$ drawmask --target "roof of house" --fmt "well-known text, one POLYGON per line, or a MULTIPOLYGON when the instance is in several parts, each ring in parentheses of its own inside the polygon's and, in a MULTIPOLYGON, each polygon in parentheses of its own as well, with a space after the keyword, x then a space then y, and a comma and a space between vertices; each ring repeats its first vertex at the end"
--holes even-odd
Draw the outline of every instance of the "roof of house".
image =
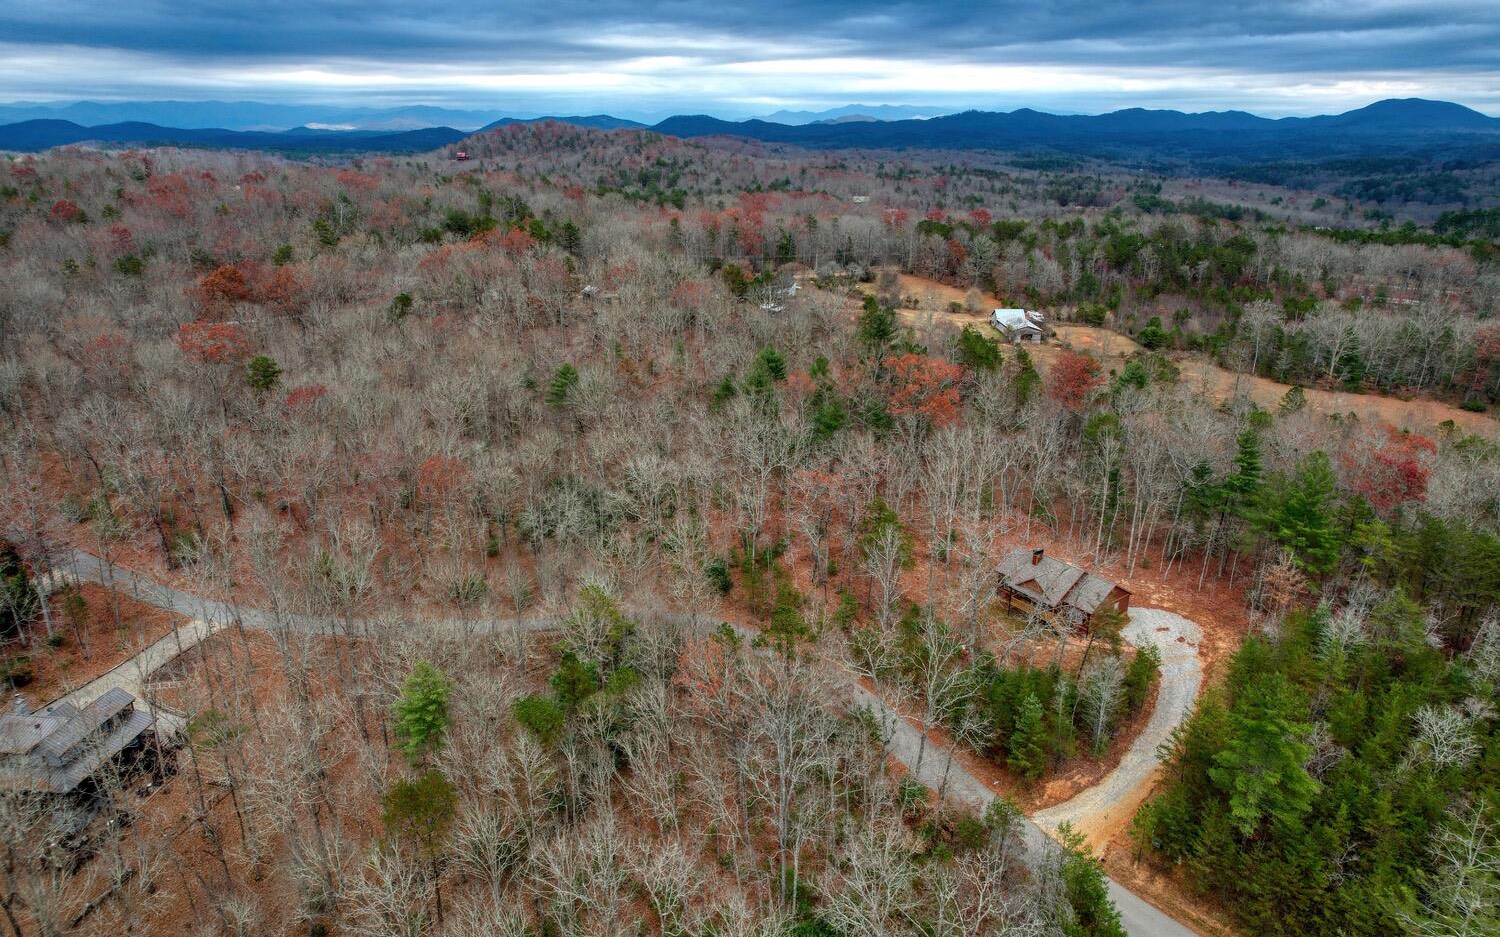
POLYGON ((46 712, 26 715, 10 714, 0 717, 0 754, 11 755, 25 755, 31 753, 41 742, 59 729, 78 713, 76 708, 66 703, 51 708, 46 712))
POLYGON ((155 718, 148 711, 134 710, 134 696, 115 686, 81 709, 69 702, 57 703, 37 713, 16 712, 0 716, 0 755, 6 756, 5 783, 10 786, 64 793, 73 789, 155 724, 155 718))
POLYGON ((74 789, 87 778, 91 776, 107 761, 116 756, 155 724, 155 717, 145 710, 134 710, 106 736, 91 741, 77 757, 62 768, 48 772, 48 782, 51 790, 56 793, 64 793, 74 789))
POLYGON ((56 760, 64 757, 90 734, 96 731, 110 719, 132 706, 135 700, 129 693, 118 687, 113 687, 94 700, 44 739, 37 747, 38 753, 56 760))
POLYGON ((995 326, 1007 330, 1027 329, 1041 332, 1041 326, 1032 313, 1020 308, 998 308, 993 310, 992 321, 995 326))
POLYGON ((1004 586, 1050 608, 1072 607, 1087 615, 1093 613, 1118 586, 1113 582, 1054 557, 1044 554, 1033 564, 1033 549, 1019 547, 1007 554, 1000 562, 998 571, 1004 586))

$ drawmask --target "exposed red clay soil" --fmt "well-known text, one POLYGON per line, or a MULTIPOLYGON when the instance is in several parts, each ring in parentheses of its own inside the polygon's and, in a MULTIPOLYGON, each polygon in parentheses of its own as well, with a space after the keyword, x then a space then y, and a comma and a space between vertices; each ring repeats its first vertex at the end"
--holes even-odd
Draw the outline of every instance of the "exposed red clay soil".
POLYGON ((1228 911, 1217 903, 1214 894, 1194 892, 1180 873, 1162 871, 1134 858, 1128 839, 1122 835, 1110 843, 1102 853, 1096 850, 1107 874, 1132 892, 1148 901, 1175 919, 1188 925, 1206 937, 1245 937, 1245 933, 1234 924, 1228 911))

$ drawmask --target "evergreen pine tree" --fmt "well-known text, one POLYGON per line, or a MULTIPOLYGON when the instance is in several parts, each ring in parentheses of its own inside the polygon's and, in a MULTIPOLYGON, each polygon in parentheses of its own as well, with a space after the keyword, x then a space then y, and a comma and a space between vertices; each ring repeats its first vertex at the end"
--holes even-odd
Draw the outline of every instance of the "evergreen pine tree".
POLYGON ((246 383, 256 391, 269 391, 279 380, 282 370, 275 360, 265 355, 257 355, 248 362, 246 368, 246 383))
POLYGON ((726 375, 715 389, 712 398, 712 405, 716 410, 739 394, 732 374, 726 375))
POLYGON ((1228 508, 1240 516, 1245 516, 1255 502, 1261 488, 1263 468, 1259 434, 1254 429, 1246 429, 1237 438, 1237 450, 1234 459, 1234 470, 1226 479, 1223 486, 1228 508))
POLYGON ((1064 850, 1062 873, 1065 897, 1073 915, 1063 921, 1063 933, 1069 937, 1125 937, 1126 933, 1121 922, 1119 913, 1108 894, 1108 883, 1099 862, 1090 854, 1085 837, 1073 829, 1070 823, 1065 822, 1058 828, 1058 835, 1064 850))
POLYGON ((1022 702, 1008 746, 1007 767, 1029 781, 1035 781, 1043 775, 1046 767, 1046 732, 1044 724, 1042 705, 1034 693, 1028 693, 1022 702))
POLYGON ((579 373, 575 367, 568 363, 564 363, 556 370, 547 390, 546 399, 549 405, 560 408, 570 402, 573 392, 579 384, 580 378, 579 373))
POLYGON ((859 338, 878 358, 896 336, 896 318, 893 310, 883 305, 874 296, 867 296, 864 301, 862 313, 859 322, 859 338))
POLYGON ((992 371, 998 368, 1003 361, 998 340, 982 333, 972 325, 966 325, 957 339, 956 354, 959 362, 973 371, 992 371))
POLYGON ((1209 775, 1215 785, 1228 795, 1232 822, 1245 838, 1254 835, 1266 819, 1289 829, 1309 811, 1320 786, 1303 768, 1313 751, 1306 739, 1312 727, 1304 721, 1307 706, 1279 673, 1259 677, 1245 689, 1231 711, 1229 737, 1224 748, 1216 754, 1209 775))
POLYGON ((404 682, 402 692, 394 707, 396 736, 401 740, 401 748, 414 764, 421 762, 429 752, 437 750, 441 745, 449 723, 448 700, 451 688, 449 679, 428 662, 419 660, 404 682))
POLYGON ((1034 396, 1041 383, 1040 375, 1034 365, 1028 352, 1024 349, 1017 349, 1017 368, 1012 384, 1017 406, 1024 407, 1034 396))
POLYGON ((1319 451, 1308 456, 1294 477, 1283 484, 1268 501, 1268 508, 1258 519, 1263 532, 1291 551, 1298 566, 1309 573, 1323 574, 1331 571, 1339 559, 1340 543, 1331 516, 1331 503, 1335 489, 1335 480, 1327 454, 1319 451))

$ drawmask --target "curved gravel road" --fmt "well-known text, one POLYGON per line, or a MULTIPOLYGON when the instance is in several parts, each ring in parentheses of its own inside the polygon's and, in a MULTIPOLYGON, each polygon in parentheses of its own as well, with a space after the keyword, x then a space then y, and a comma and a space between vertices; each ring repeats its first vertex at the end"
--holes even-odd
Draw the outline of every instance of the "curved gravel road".
POLYGON ((1200 626, 1178 614, 1155 608, 1132 608, 1122 636, 1136 648, 1154 644, 1161 653, 1160 682, 1156 703, 1145 727, 1123 755, 1118 766, 1100 782, 1068 800, 1033 814, 1033 819, 1045 829, 1056 830, 1064 821, 1086 835, 1098 832, 1110 833, 1128 820, 1148 792, 1160 763, 1156 750, 1192 711, 1203 677, 1197 648, 1202 638, 1200 626))
MULTIPOLYGON (((981 811, 998 796, 939 746, 928 743, 922 758, 922 732, 852 678, 847 686, 855 702, 871 709, 892 734, 888 743, 891 754, 933 790, 946 785, 946 794, 981 811)), ((256 630, 283 628, 311 633, 333 633, 337 627, 334 621, 304 615, 283 614, 207 599, 155 581, 148 576, 117 566, 113 570, 113 585, 146 603, 214 624, 240 623, 256 630)), ((1196 933, 1113 880, 1107 879, 1108 888, 1129 937, 1197 937, 1196 933)), ((1151 732, 1161 709, 1171 708, 1161 719, 1167 733, 1191 706, 1198 684, 1195 636, 1193 642, 1191 690, 1186 681, 1168 680, 1167 647, 1163 647, 1163 678, 1157 708, 1141 738, 1151 732)), ((1156 637, 1158 627, 1178 628, 1182 634, 1197 634, 1197 627, 1182 617, 1158 610, 1135 609, 1125 634, 1132 643, 1156 637), (1178 620, 1174 625, 1161 615, 1178 620)), ((89 553, 76 549, 68 551, 60 564, 82 579, 106 585, 111 581, 106 563, 89 553)), ((520 627, 528 631, 556 630, 563 621, 557 617, 537 617, 514 621, 493 621, 486 628, 471 621, 452 621, 455 631, 470 633, 486 630, 494 632, 520 627)), ((1028 820, 1024 829, 1029 862, 1036 866, 1056 856, 1059 845, 1035 822, 1028 820)), ((1148 777, 1155 764, 1133 764, 1121 783, 1143 770, 1148 777)), ((668 615, 681 621, 697 623, 699 616, 653 610, 651 614, 668 615)), ((1079 803, 1080 814, 1087 808, 1082 799, 1091 795, 1094 788, 1051 810, 1079 803)), ((1145 750, 1154 753, 1154 744, 1145 750)))

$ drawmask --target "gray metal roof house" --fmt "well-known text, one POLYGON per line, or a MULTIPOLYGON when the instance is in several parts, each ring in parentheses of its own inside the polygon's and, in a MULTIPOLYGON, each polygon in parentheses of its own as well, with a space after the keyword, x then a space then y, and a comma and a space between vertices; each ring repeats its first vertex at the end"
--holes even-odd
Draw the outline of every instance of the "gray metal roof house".
POLYGON ((1123 614, 1128 611, 1131 593, 1117 584, 1071 564, 1047 555, 1043 549, 1018 548, 1007 554, 998 566, 999 596, 1006 601, 1008 610, 1025 614, 1037 613, 1049 619, 1061 616, 1081 627, 1091 622, 1096 614, 1109 609, 1123 614))
POLYGON ((135 709, 135 697, 121 688, 112 688, 82 708, 68 702, 54 704, 34 713, 18 695, 14 712, 0 716, 0 786, 63 794, 73 791, 153 727, 156 719, 148 712, 135 709))

